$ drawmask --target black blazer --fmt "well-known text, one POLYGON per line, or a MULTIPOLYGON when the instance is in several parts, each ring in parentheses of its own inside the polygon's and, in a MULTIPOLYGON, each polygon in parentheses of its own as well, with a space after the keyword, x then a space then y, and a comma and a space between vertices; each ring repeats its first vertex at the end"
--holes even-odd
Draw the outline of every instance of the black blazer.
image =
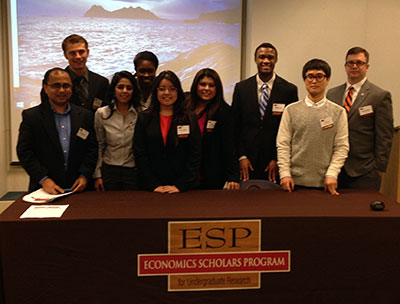
POLYGON ((208 189, 222 189, 226 181, 235 182, 239 182, 239 169, 234 139, 234 125, 232 112, 230 106, 224 103, 215 113, 210 119, 216 122, 214 129, 207 130, 206 126, 209 119, 207 118, 205 125, 202 142, 202 150, 201 173, 203 178, 201 181, 201 188, 208 189))
MULTIPOLYGON (((93 107, 93 103, 95 98, 102 100, 102 103, 99 107, 107 105, 108 101, 106 100, 108 88, 109 88, 109 83, 108 79, 100 75, 89 70, 88 75, 89 80, 88 103, 87 109, 93 113, 98 109, 93 107)), ((78 96, 76 95, 74 89, 70 102, 77 105, 82 106, 82 101, 80 101, 78 96)), ((70 70, 68 65, 65 69, 69 74, 71 78, 72 84, 74 81, 77 76, 70 70)))
POLYGON ((98 147, 93 125, 93 115, 87 110, 71 104, 71 124, 70 147, 67 173, 64 169, 64 158, 53 113, 48 102, 45 102, 37 106, 23 111, 17 146, 17 154, 22 165, 30 177, 29 192, 40 188, 39 182, 43 177, 47 176, 54 180, 56 184, 63 188, 70 188, 79 176, 83 175, 89 180, 93 173, 97 160, 98 147), (88 136, 85 140, 77 136, 78 130, 82 128, 89 132, 88 136))
POLYGON ((139 177, 139 182, 142 188, 146 190, 152 191, 159 186, 164 185, 174 185, 181 191, 185 191, 196 187, 198 183, 198 174, 200 165, 201 149, 201 136, 197 121, 194 113, 190 112, 182 125, 190 125, 190 135, 186 138, 176 138, 176 127, 171 121, 171 126, 167 135, 167 143, 164 147, 160 124, 159 113, 153 114, 144 112, 139 114, 135 129, 133 145, 136 165, 138 169, 139 177))
POLYGON ((252 163, 256 175, 250 177, 253 178, 260 178, 269 162, 277 159, 276 142, 276 138, 282 115, 272 115, 272 103, 281 103, 287 105, 298 100, 298 94, 297 87, 278 76, 276 76, 265 113, 264 120, 260 119, 257 86, 256 75, 236 84, 233 95, 232 110, 233 108, 235 123, 235 133, 238 157, 245 155, 252 163))

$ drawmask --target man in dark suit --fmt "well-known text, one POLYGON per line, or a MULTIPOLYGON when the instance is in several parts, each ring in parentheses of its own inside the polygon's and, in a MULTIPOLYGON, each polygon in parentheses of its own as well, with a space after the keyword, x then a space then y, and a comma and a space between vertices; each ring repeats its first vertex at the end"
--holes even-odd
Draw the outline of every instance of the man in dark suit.
POLYGON ((17 154, 22 165, 30 177, 29 192, 42 187, 47 192, 51 194, 63 193, 65 188, 72 188, 76 191, 82 191, 86 188, 87 182, 94 170, 97 160, 97 143, 93 125, 93 116, 90 111, 69 103, 72 93, 72 84, 68 73, 59 67, 47 71, 43 80, 41 95, 41 104, 37 106, 23 111, 17 146, 17 154))
POLYGON ((278 54, 276 49, 271 43, 263 43, 256 48, 254 58, 259 73, 247 79, 236 84, 234 91, 232 105, 235 121, 235 129, 240 167, 240 175, 242 180, 245 181, 249 179, 267 179, 273 182, 277 182, 278 169, 277 165, 276 138, 283 111, 286 105, 298 100, 297 87, 280 77, 274 73, 274 68, 278 58, 278 54))
POLYGON ((339 177, 339 188, 370 188, 379 190, 382 172, 386 170, 389 158, 391 148, 393 132, 393 118, 391 94, 368 81, 366 76, 369 66, 369 55, 367 51, 360 47, 354 47, 347 52, 345 65, 345 69, 348 77, 346 83, 334 88, 330 89, 327 94, 327 98, 345 107, 348 114, 350 152, 339 177))
POLYGON ((86 63, 89 55, 88 42, 81 36, 74 34, 64 39, 62 46, 65 58, 68 60, 69 64, 66 69, 70 76, 73 84, 73 92, 71 102, 92 111, 93 113, 100 107, 105 105, 109 102, 105 100, 109 82, 105 77, 88 70, 86 63))

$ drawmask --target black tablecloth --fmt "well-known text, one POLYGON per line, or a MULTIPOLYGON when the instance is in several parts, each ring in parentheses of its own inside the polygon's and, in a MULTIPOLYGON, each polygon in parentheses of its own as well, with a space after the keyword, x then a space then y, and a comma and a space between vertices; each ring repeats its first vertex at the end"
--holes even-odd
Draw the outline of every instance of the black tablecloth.
POLYGON ((19 199, 0 216, 0 303, 224 303, 400 303, 398 280, 400 276, 400 204, 374 191, 346 190, 336 197, 318 190, 301 190, 290 193, 277 190, 220 191, 194 191, 171 195, 143 192, 87 192, 62 198, 52 204, 70 204, 61 219, 18 219, 30 205, 19 199), (261 275, 261 288, 253 290, 167 292, 167 277, 137 277, 137 254, 167 253, 167 227, 170 220, 216 220, 220 219, 261 219, 261 250, 291 250, 291 271, 287 273, 266 273, 261 275), (371 211, 368 204, 375 200, 385 201, 386 210, 381 212, 371 211))

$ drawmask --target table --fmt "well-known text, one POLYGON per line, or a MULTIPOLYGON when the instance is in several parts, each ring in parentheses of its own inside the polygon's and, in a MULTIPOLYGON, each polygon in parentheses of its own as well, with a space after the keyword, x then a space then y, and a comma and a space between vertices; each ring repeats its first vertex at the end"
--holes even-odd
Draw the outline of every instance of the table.
POLYGON ((137 191, 127 192, 85 192, 60 199, 52 204, 70 204, 61 219, 19 219, 20 215, 30 206, 19 198, 0 217, 0 303, 42 303, 275 303, 400 303, 400 290, 398 286, 400 271, 400 204, 375 191, 343 190, 339 197, 317 190, 299 190, 289 194, 280 190, 259 190, 227 191, 217 190, 213 191, 194 191, 170 195, 137 191), (261 219, 262 250, 291 250, 291 271, 286 273, 270 273, 261 275, 261 288, 250 290, 167 292, 167 277, 137 277, 137 255, 143 253, 167 253, 167 227, 169 221, 201 220, 247 219, 261 219), (385 201, 387 210, 380 212, 370 210, 369 203, 375 200, 385 201))

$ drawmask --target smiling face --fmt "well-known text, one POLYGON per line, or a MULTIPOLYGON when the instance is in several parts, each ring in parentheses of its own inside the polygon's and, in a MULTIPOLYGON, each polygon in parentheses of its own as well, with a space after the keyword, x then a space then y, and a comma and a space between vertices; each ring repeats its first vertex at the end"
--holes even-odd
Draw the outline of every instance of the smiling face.
POLYGON ((157 98, 160 104, 160 109, 172 109, 174 104, 176 101, 178 97, 177 89, 170 80, 163 78, 160 82, 157 88, 157 98))
POLYGON ((65 58, 68 60, 70 69, 76 74, 79 76, 81 76, 85 73, 87 69, 86 65, 87 59, 89 55, 89 51, 86 47, 85 43, 84 42, 81 42, 77 43, 69 43, 66 47, 66 49, 64 53, 65 58))
POLYGON ((356 54, 351 54, 347 56, 345 65, 345 69, 348 76, 348 80, 350 84, 354 84, 357 83, 366 77, 366 74, 370 65, 367 63, 367 59, 364 53, 360 53, 356 54))
POLYGON ((277 57, 276 53, 274 49, 270 48, 260 47, 257 51, 255 58, 255 62, 257 66, 259 76, 264 82, 268 81, 272 77, 275 65, 277 61, 277 57))
POLYGON ((329 78, 327 78, 325 72, 322 70, 308 70, 305 75, 305 80, 304 80, 307 92, 308 92, 310 98, 315 100, 318 101, 323 98, 325 94, 325 90, 329 82, 329 78))
POLYGON ((156 69, 152 61, 146 60, 142 60, 144 61, 141 61, 136 71, 136 73, 138 80, 140 88, 144 89, 148 88, 147 89, 151 88, 152 85, 155 78, 156 73, 156 69))
POLYGON ((65 71, 56 70, 50 73, 49 77, 46 84, 43 84, 43 88, 48 97, 51 104, 56 107, 65 107, 72 94, 72 85, 71 80, 69 74, 65 71))
POLYGON ((197 88, 197 94, 200 99, 205 102, 208 102, 212 100, 216 95, 216 87, 214 79, 206 76, 201 79, 198 83, 197 88))
POLYGON ((129 79, 125 78, 121 78, 115 87, 115 96, 117 103, 122 103, 124 104, 129 103, 132 97, 133 91, 133 85, 129 79))

